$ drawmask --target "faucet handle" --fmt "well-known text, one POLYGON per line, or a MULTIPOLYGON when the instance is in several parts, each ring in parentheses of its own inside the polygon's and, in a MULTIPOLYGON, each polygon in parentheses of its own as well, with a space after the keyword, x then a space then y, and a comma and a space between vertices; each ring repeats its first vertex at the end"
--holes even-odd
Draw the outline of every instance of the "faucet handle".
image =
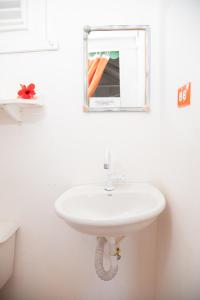
POLYGON ((116 184, 125 183, 127 179, 125 175, 124 174, 122 175, 116 175, 112 176, 112 178, 116 184))

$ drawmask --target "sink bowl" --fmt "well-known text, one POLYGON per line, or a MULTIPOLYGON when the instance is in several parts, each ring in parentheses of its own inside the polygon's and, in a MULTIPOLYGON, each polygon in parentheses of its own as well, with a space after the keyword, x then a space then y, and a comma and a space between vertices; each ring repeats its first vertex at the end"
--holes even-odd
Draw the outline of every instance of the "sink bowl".
POLYGON ((71 188, 65 192, 56 200, 55 207, 57 214, 69 225, 77 231, 98 236, 110 236, 114 237, 123 236, 135 231, 142 229, 152 223, 156 218, 165 208, 165 199, 161 192, 150 184, 136 183, 132 184, 125 184, 118 186, 112 191, 105 191, 102 185, 84 185, 71 188))

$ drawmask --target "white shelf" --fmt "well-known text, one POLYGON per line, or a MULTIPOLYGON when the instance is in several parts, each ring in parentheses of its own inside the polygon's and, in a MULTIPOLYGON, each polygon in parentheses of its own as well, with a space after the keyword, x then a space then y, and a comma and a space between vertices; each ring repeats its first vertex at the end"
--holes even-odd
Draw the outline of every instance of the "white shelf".
POLYGON ((21 111, 24 108, 28 107, 32 108, 37 107, 42 107, 43 105, 43 101, 42 103, 41 99, 36 98, 32 99, 27 99, 17 98, 15 99, 0 99, 0 108, 2 108, 10 117, 16 121, 21 123, 22 122, 21 111))

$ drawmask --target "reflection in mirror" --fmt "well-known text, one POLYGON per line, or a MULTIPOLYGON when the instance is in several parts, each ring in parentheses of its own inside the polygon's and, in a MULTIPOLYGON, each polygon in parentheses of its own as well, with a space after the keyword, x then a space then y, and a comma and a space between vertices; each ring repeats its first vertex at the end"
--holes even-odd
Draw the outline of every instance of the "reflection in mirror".
POLYGON ((85 82, 85 92, 84 111, 147 111, 149 107, 149 85, 148 46, 148 39, 149 31, 148 26, 140 26, 134 27, 126 26, 90 27, 86 26, 84 30, 85 68, 84 72, 85 82))

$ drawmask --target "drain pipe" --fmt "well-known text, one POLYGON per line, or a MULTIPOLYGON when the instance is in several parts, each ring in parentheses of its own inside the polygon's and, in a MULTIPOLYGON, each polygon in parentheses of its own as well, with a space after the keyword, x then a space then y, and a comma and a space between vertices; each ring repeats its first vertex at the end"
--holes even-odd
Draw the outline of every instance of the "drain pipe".
POLYGON ((116 275, 118 271, 118 262, 121 257, 120 254, 120 250, 118 246, 119 241, 123 238, 116 239, 118 238, 111 238, 107 239, 104 237, 97 237, 97 243, 95 255, 95 267, 96 273, 101 280, 108 281, 113 279, 116 275), (110 266, 108 270, 105 270, 103 262, 104 258, 104 252, 105 244, 109 242, 110 250, 110 266))

